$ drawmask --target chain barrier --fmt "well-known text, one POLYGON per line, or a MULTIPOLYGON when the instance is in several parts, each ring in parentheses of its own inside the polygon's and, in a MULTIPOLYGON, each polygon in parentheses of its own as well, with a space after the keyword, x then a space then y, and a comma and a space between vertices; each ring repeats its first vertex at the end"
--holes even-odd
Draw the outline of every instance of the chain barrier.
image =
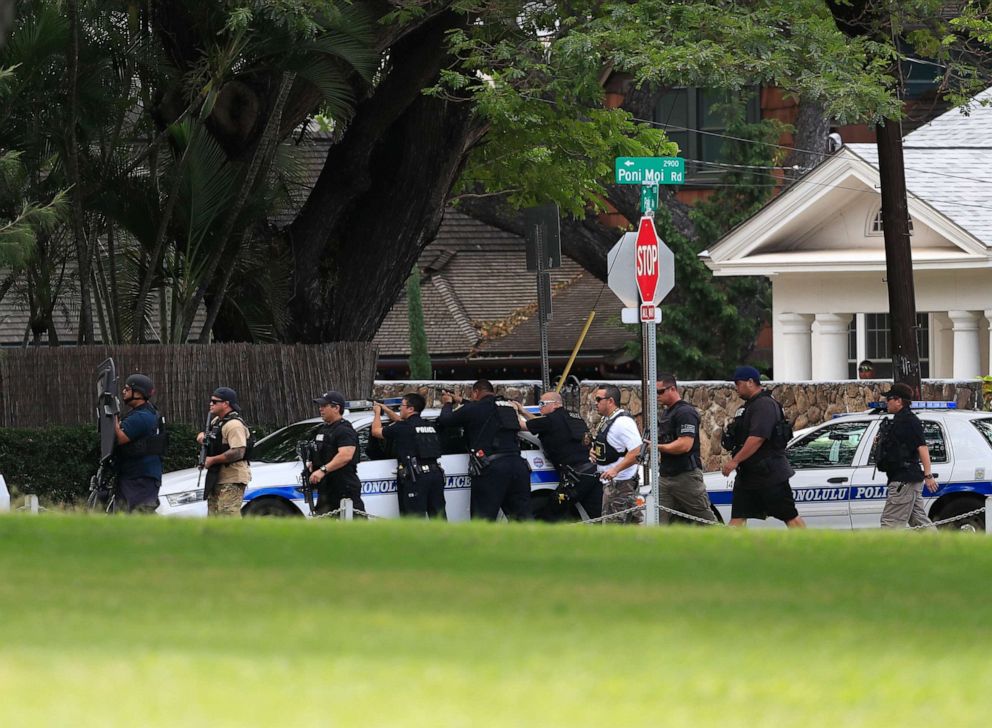
MULTIPOLYGON (((344 512, 344 508, 338 508, 326 513, 314 515, 313 519, 331 518, 340 516, 344 512)), ((371 520, 383 519, 383 517, 357 509, 352 509, 352 514, 355 516, 361 516, 371 520)))
POLYGON ((705 519, 667 507, 660 504, 657 507, 658 510, 663 511, 686 520, 700 523, 709 526, 725 526, 725 524, 720 522, 714 515, 714 520, 709 520, 705 519))
POLYGON ((919 530, 928 529, 957 521, 962 520, 986 511, 986 506, 981 507, 959 515, 933 522, 930 524, 910 527, 910 530, 919 530))
POLYGON ((339 508, 328 512, 320 514, 316 514, 312 517, 315 519, 328 518, 334 517, 338 515, 342 512, 343 508, 339 508))
POLYGON ((629 513, 645 510, 646 506, 642 504, 620 511, 593 519, 590 519, 577 522, 575 525, 579 525, 588 524, 611 521, 624 516, 629 513))

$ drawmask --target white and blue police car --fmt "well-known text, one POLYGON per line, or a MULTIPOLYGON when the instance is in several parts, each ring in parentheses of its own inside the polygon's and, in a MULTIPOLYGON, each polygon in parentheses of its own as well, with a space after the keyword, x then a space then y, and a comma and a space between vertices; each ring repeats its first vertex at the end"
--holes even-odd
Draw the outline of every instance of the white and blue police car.
MULTIPOLYGON (((318 417, 285 426, 262 439, 255 445, 251 465, 252 480, 246 489, 242 511, 243 515, 286 516, 309 515, 309 508, 302 493, 300 477, 302 467, 297 454, 297 442, 311 439, 313 431, 322 423, 318 417)), ((373 418, 371 402, 349 402, 345 414, 358 433, 360 457, 358 472, 362 485, 362 498, 368 513, 387 518, 399 516, 397 493, 397 462, 395 458, 377 457, 375 443, 370 441, 370 429, 373 418)), ((469 520, 470 511, 470 480, 468 472, 468 450, 461 428, 439 428, 443 453, 440 462, 446 477, 445 494, 447 519, 453 521, 469 520)), ((558 473, 545 456, 536 437, 523 430, 519 435, 521 454, 530 469, 532 500, 536 516, 579 518, 587 517, 580 505, 571 506, 571 511, 557 507, 556 489, 559 483, 558 473)), ((165 515, 206 517, 202 478, 199 469, 192 468, 165 474, 162 481, 158 513, 165 515)), ((436 408, 423 411, 424 419, 435 420, 439 413, 436 408)), ((386 400, 393 407, 400 401, 386 400)))
MULTIPOLYGON (((787 448, 787 456, 796 472, 791 483, 798 511, 810 527, 842 529, 878 528, 887 492, 886 475, 875 467, 872 452, 881 419, 885 416, 884 403, 877 403, 869 411, 839 415, 794 437, 787 448)), ((992 412, 958 410, 953 402, 914 402, 912 408, 921 420, 939 490, 934 493, 924 490, 924 501, 930 518, 935 521, 961 515, 982 507, 992 490, 992 412)), ((704 478, 710 499, 724 520, 730 520, 733 481, 716 472, 705 474, 704 478)), ((944 526, 964 530, 984 530, 985 514, 980 513, 944 526)), ((748 525, 782 526, 777 520, 751 521, 748 525)))

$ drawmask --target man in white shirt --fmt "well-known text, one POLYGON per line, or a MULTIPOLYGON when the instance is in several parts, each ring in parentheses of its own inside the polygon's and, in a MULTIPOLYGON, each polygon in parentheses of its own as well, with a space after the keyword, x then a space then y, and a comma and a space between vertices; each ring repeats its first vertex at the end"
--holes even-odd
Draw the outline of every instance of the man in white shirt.
POLYGON ((616 386, 608 385, 598 389, 595 397, 597 413, 602 417, 590 451, 590 459, 595 463, 603 485, 603 516, 629 511, 610 519, 610 522, 641 524, 644 519, 644 510, 628 511, 637 505, 638 489, 639 484, 637 459, 640 452, 642 437, 633 418, 620 407, 620 391, 616 386))

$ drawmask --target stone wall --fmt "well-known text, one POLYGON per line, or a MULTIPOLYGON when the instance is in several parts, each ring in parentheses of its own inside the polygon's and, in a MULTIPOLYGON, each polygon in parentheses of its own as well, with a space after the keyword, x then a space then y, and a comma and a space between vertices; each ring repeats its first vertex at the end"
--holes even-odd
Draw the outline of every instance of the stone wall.
MULTIPOLYGON (((869 402, 878 401, 891 383, 887 380, 850 380, 833 382, 768 382, 773 394, 781 403, 795 430, 819 424, 839 413, 865 410, 869 402)), ((678 384, 683 397, 701 412, 702 422, 700 437, 701 455, 707 470, 718 470, 723 454, 720 444, 724 426, 742 402, 731 383, 719 381, 695 381, 678 384)), ((376 381, 374 391, 374 398, 397 397, 408 391, 419 391, 428 400, 428 406, 439 406, 441 388, 452 389, 465 397, 468 393, 472 382, 412 382, 376 381)), ((924 382, 924 399, 931 401, 955 401, 960 409, 976 408, 981 387, 980 381, 929 380, 924 382)), ((505 396, 529 404, 535 403, 540 389, 540 381, 496 381, 496 389, 505 396)), ((579 412, 593 428, 599 418, 595 409, 595 391, 601 382, 583 381, 577 395, 579 412)), ((621 391, 622 406, 636 416, 640 416, 642 405, 640 381, 605 382, 617 385, 621 391)))

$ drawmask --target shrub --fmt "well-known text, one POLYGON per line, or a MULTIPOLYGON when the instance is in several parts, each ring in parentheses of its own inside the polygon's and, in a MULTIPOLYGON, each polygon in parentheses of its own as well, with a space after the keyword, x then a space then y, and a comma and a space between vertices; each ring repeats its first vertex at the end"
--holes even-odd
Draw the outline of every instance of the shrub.
MULTIPOLYGON (((88 493, 90 479, 96 473, 99 459, 99 443, 95 425, 55 426, 44 428, 0 428, 0 470, 12 492, 36 494, 42 502, 71 504, 84 502, 88 493)), ((163 464, 165 473, 195 466, 198 454, 195 438, 201 427, 171 422, 168 425, 169 445, 163 464)), ((262 428, 251 427, 257 439, 263 436, 262 428)))

